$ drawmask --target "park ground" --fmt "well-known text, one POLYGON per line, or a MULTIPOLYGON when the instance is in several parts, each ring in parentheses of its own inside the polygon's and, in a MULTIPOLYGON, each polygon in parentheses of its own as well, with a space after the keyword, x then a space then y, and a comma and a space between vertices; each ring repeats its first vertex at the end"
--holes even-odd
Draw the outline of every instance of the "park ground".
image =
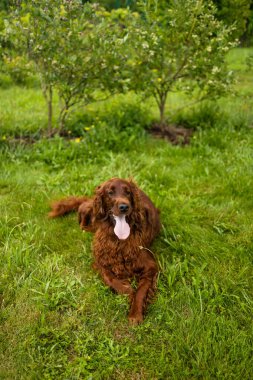
MULTIPOLYGON (((253 72, 248 69, 244 61, 250 49, 234 49, 229 56, 229 63, 236 76, 235 93, 214 103, 208 103, 184 110, 174 119, 180 124, 195 130, 188 146, 174 146, 164 140, 155 138, 144 132, 142 125, 147 122, 147 108, 156 117, 154 103, 144 104, 131 94, 114 98, 104 105, 93 105, 87 110, 88 117, 78 113, 68 122, 69 138, 55 137, 51 139, 39 138, 46 125, 46 112, 39 87, 6 86, 0 90, 1 115, 0 158, 0 251, 0 379, 241 379, 248 380, 253 378, 252 330, 253 176, 253 72), (99 183, 113 176, 127 178, 131 176, 161 210, 162 231, 152 248, 160 265, 157 299, 149 308, 144 323, 135 327, 129 326, 127 319, 127 299, 110 291, 92 269, 91 245, 92 235, 80 231, 75 214, 51 221, 47 216, 50 201, 68 195, 91 194, 99 183), (138 120, 136 103, 140 108, 138 120)), ((172 110, 183 104, 184 98, 178 93, 169 98, 172 110)))

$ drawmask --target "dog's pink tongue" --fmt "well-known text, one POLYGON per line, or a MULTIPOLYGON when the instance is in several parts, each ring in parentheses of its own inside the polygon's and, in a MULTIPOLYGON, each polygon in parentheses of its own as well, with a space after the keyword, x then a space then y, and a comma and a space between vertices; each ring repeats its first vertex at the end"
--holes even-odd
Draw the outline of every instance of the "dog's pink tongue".
POLYGON ((125 219, 125 215, 119 216, 117 216, 113 215, 114 218, 116 222, 115 226, 114 231, 116 235, 120 240, 126 240, 130 233, 130 229, 129 225, 126 221, 125 219))

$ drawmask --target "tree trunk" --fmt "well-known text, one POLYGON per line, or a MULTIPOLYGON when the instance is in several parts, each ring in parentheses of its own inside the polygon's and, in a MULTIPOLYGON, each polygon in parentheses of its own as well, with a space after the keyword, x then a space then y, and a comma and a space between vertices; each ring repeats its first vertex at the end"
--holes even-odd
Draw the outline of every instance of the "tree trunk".
POLYGON ((48 91, 48 97, 47 101, 48 111, 48 126, 47 128, 48 136, 51 136, 53 131, 52 125, 53 109, 53 103, 52 105, 53 97, 53 90, 51 85, 50 84, 48 91))
POLYGON ((42 82, 41 80, 41 84, 43 95, 46 101, 47 107, 47 131, 46 133, 49 138, 53 133, 52 119, 53 113, 53 89, 52 85, 48 85, 42 82))
POLYGON ((160 114, 160 122, 161 130, 164 130, 166 124, 165 121, 165 108, 167 96, 167 93, 163 93, 159 95, 159 105, 158 103, 160 114))
POLYGON ((61 110, 59 118, 59 133, 62 132, 65 126, 65 123, 67 115, 69 109, 68 104, 65 103, 65 104, 61 110))

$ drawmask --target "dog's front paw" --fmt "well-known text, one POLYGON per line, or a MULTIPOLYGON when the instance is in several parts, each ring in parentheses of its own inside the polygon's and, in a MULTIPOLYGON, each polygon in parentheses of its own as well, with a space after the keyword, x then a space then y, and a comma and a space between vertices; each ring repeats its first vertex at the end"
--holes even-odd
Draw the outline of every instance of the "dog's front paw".
POLYGON ((128 318, 129 322, 131 325, 135 326, 143 322, 143 315, 141 314, 129 314, 128 318))

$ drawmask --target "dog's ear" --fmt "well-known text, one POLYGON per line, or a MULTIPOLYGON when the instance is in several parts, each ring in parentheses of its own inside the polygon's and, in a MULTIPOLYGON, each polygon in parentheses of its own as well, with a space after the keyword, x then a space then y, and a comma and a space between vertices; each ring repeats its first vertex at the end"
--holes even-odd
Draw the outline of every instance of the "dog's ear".
POLYGON ((98 186, 95 191, 95 197, 93 203, 93 215, 96 220, 105 218, 106 214, 104 196, 104 186, 98 186))
POLYGON ((132 179, 131 178, 128 182, 129 185, 131 190, 131 199, 133 208, 137 210, 138 209, 140 209, 140 193, 139 189, 132 179))
POLYGON ((143 217, 141 208, 140 195, 140 191, 139 189, 132 179, 131 178, 128 182, 129 185, 131 190, 131 196, 132 212, 130 216, 130 218, 132 221, 136 226, 141 225, 141 224, 143 217))
POLYGON ((93 201, 91 200, 87 200, 81 204, 78 210, 78 216, 80 228, 86 231, 93 232, 94 232, 95 228, 95 225, 93 219, 93 201))

